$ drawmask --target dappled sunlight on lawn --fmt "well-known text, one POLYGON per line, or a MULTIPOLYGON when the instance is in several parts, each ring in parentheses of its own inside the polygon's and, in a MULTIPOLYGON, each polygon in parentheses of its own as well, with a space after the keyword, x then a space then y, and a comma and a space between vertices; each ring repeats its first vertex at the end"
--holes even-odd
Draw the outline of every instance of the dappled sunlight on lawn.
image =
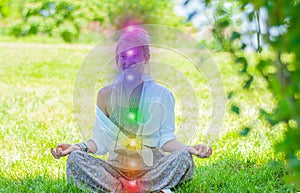
MULTIPOLYGON (((73 120, 73 88, 78 69, 89 50, 89 46, 63 46, 59 45, 43 46, 36 44, 18 46, 18 44, 0 44, 1 53, 0 84, 1 99, 0 122, 0 155, 0 187, 8 187, 7 190, 14 191, 14 185, 18 186, 18 191, 48 191, 52 192, 63 191, 80 192, 75 187, 67 186, 65 176, 66 157, 56 160, 51 155, 50 148, 61 142, 76 143, 83 140, 73 120)), ((225 87, 226 95, 231 91, 238 92, 228 104, 226 115, 220 135, 211 145, 213 149, 213 155, 208 159, 195 159, 196 168, 195 173, 195 178, 178 189, 177 192, 207 192, 211 191, 222 192, 234 192, 238 190, 268 192, 279 192, 296 190, 291 185, 287 185, 283 180, 287 172, 281 163, 275 164, 272 160, 282 160, 281 156, 274 153, 273 147, 277 140, 281 140, 284 130, 282 124, 272 130, 258 115, 258 111, 261 106, 266 109, 274 107, 274 99, 261 82, 254 82, 252 90, 248 92, 239 89, 241 81, 237 74, 237 68, 232 62, 226 53, 212 55, 220 70, 225 87), (230 111, 229 105, 232 101, 242 105, 240 117, 230 111), (248 124, 254 127, 246 137, 239 134, 242 128, 248 124)), ((198 128, 199 132, 195 142, 206 142, 204 133, 211 115, 212 108, 210 92, 205 77, 198 76, 194 71, 185 68, 186 59, 176 59, 165 55, 167 62, 171 62, 189 78, 198 98, 200 115, 198 128)), ((180 111, 182 107, 181 101, 175 96, 177 100, 175 111, 177 126, 185 120, 180 117, 180 111)), ((188 101, 189 106, 193 107, 194 101, 188 101)), ((193 117, 191 112, 187 117, 193 117)), ((100 81, 97 87, 102 86, 100 81)), ((171 76, 166 72, 165 76, 171 76)), ((182 93, 187 96, 190 93, 182 93)), ((188 125, 194 129, 194 125, 188 125)))

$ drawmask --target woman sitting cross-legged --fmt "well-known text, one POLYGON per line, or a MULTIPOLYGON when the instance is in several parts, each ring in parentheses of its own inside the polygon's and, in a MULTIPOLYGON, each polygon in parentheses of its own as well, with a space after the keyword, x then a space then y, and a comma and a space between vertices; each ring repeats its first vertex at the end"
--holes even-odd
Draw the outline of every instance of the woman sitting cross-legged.
POLYGON ((96 113, 96 119, 93 131, 93 137, 87 140, 86 143, 80 143, 75 145, 67 144, 58 144, 55 149, 51 149, 52 155, 56 158, 63 156, 69 155, 67 163, 67 178, 69 182, 74 182, 80 187, 84 185, 93 191, 102 192, 159 192, 163 189, 169 189, 183 182, 192 178, 194 170, 194 165, 192 155, 203 158, 208 158, 212 153, 211 147, 200 144, 192 146, 188 146, 178 141, 174 133, 175 129, 174 120, 174 107, 175 101, 172 93, 166 88, 158 84, 149 76, 144 76, 144 67, 149 64, 149 39, 148 34, 143 28, 136 26, 129 30, 124 30, 118 42, 116 50, 116 62, 120 71, 117 81, 99 90, 97 98, 96 113), (104 155, 109 152, 109 159, 106 161, 94 157, 88 153, 104 155))

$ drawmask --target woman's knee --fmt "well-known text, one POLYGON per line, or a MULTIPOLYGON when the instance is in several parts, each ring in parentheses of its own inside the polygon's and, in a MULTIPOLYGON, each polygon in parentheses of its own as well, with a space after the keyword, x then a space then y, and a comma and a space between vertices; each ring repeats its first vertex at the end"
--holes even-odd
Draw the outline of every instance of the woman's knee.
POLYGON ((194 167, 194 164, 192 156, 189 152, 188 150, 184 150, 180 152, 178 156, 178 158, 182 164, 184 164, 188 166, 189 167, 194 167))
POLYGON ((67 162, 68 165, 72 164, 76 163, 74 164, 78 163, 78 162, 80 158, 81 157, 82 157, 83 152, 79 150, 74 150, 76 151, 73 151, 69 154, 67 162))

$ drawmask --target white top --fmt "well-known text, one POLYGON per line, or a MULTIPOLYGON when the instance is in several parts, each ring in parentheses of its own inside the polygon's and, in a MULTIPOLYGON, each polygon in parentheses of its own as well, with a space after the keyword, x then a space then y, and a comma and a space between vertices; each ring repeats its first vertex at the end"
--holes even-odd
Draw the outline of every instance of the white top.
MULTIPOLYGON (((161 147, 168 141, 176 138, 174 133, 175 129, 174 116, 174 109, 175 101, 172 93, 166 88, 155 83, 152 79, 144 80, 144 82, 140 102, 141 124, 140 122, 139 127, 137 133, 142 135, 141 136, 146 150, 148 145, 148 147, 161 147)), ((105 155, 108 151, 110 155, 114 154, 114 150, 122 148, 122 145, 124 141, 128 140, 128 138, 125 134, 121 132, 119 128, 104 114, 98 106, 96 106, 96 119, 93 130, 93 137, 88 140, 93 140, 97 146, 97 150, 96 154, 105 155)))

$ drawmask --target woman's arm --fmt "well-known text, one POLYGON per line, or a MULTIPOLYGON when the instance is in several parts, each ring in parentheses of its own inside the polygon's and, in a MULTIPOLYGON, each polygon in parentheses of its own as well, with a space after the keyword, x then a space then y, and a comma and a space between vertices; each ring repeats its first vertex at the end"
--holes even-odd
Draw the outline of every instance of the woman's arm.
POLYGON ((199 144, 192 146, 188 146, 180 142, 176 139, 173 139, 167 142, 162 146, 162 150, 166 152, 170 152, 171 153, 176 151, 181 150, 187 149, 190 153, 198 157, 203 158, 208 158, 212 154, 212 150, 211 147, 208 146, 203 144, 199 144))
POLYGON ((176 139, 172 139, 172 140, 166 142, 162 147, 163 151, 172 153, 173 152, 175 151, 182 150, 188 147, 188 146, 180 142, 176 139))
MULTIPOLYGON (((61 157, 68 155, 72 152, 76 150, 82 150, 78 145, 74 144, 58 144, 55 149, 53 148, 51 148, 51 152, 54 158, 59 159, 61 157)), ((89 139, 86 144, 87 148, 88 148, 88 152, 91 153, 95 154, 97 151, 97 147, 93 140, 89 139)))
MULTIPOLYGON (((86 143, 87 148, 89 153, 98 154, 106 154, 107 150, 100 141, 102 140, 101 137, 101 132, 100 135, 96 128, 99 127, 96 120, 96 122, 93 129, 93 137, 87 140, 86 143)), ((106 99, 110 98, 109 96, 110 92, 109 94, 110 91, 108 87, 104 87, 98 91, 97 100, 97 105, 103 113, 107 116, 108 116, 108 114, 106 110, 107 103, 106 99)))
MULTIPOLYGON (((55 149, 53 148, 51 148, 51 152, 53 156, 53 157, 58 159, 62 156, 65 156, 71 153, 72 151, 77 150, 81 150, 81 149, 78 145, 74 144, 75 145, 69 144, 58 144, 55 149)), ((105 88, 100 89, 97 96, 97 104, 99 107, 103 112, 105 114, 108 116, 108 114, 106 110, 106 103, 105 99, 108 98, 110 90, 109 87, 105 87, 105 88)), ((103 147, 98 147, 94 140, 95 139, 88 139, 85 144, 87 148, 89 153, 91 153, 95 154, 98 150, 98 148, 100 148, 101 153, 102 152, 104 151, 103 147)))
POLYGON ((86 144, 88 148, 88 152, 94 154, 96 153, 98 149, 96 144, 95 143, 92 139, 88 139, 86 143, 86 144))
POLYGON ((53 148, 51 148, 51 152, 54 158, 58 159, 63 156, 65 156, 69 154, 73 151, 77 150, 81 150, 80 149, 77 145, 67 144, 58 144, 55 149, 53 148))
POLYGON ((189 146, 182 143, 177 140, 174 134, 175 128, 175 115, 174 111, 175 101, 173 94, 171 92, 167 92, 167 93, 164 98, 163 97, 162 103, 165 108, 166 116, 160 129, 160 141, 159 145, 162 149, 163 151, 168 152, 173 152, 186 149, 187 150, 192 154, 198 157, 204 158, 208 158, 212 153, 212 149, 208 146, 203 144, 198 144, 193 146, 189 146))

